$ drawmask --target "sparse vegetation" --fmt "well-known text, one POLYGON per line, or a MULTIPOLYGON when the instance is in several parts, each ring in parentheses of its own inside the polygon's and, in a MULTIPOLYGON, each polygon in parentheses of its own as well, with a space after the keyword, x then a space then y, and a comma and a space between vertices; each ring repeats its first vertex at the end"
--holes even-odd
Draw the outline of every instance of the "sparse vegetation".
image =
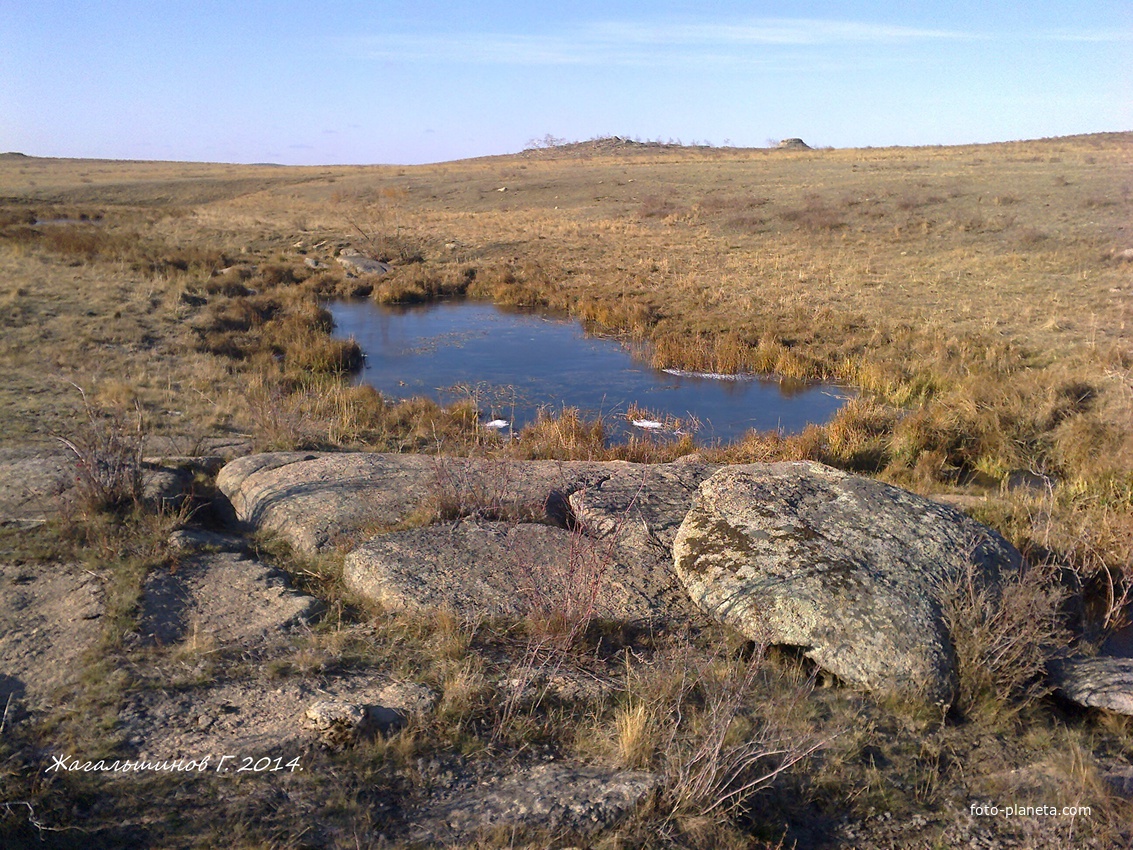
MULTIPOLYGON (((0 836, 19 847, 72 830, 91 846, 298 846, 313 821, 323 847, 371 842, 422 795, 433 770, 471 769, 492 759, 583 758, 662 774, 663 792, 603 846, 950 846, 970 800, 1016 793, 1094 809, 1090 819, 985 823, 989 836, 1024 846, 1118 846, 1129 839, 1129 804, 1106 791, 1096 764, 1133 761, 1133 728, 1117 716, 1068 709, 1040 687, 1041 656, 1067 644, 1087 652, 1128 621, 1133 574, 1133 354, 1128 225, 1133 198, 1128 133, 977 147, 839 151, 749 150, 601 140, 574 145, 549 136, 521 155, 411 168, 283 168, 9 159, 0 162, 1 426, 7 445, 69 446, 86 509, 30 530, 0 527, 3 558, 45 567, 81 563, 107 580, 107 612, 83 682, 30 723, 0 722, 0 836), (346 593, 335 558, 304 559, 273 541, 258 541, 259 552, 328 604, 322 624, 266 658, 210 645, 141 648, 130 641, 144 576, 178 562, 165 540, 174 518, 138 504, 143 436, 191 452, 205 437, 259 449, 368 449, 533 458, 667 460, 697 450, 719 463, 812 458, 937 496, 948 495, 1017 544, 1032 566, 993 600, 974 578, 953 588, 952 624, 960 633, 961 699, 950 716, 923 718, 824 680, 790 651, 749 646, 709 626, 665 633, 603 622, 572 596, 569 618, 550 601, 541 621, 465 623, 445 611, 416 616, 375 610, 346 593), (426 400, 393 401, 345 380, 363 356, 355 342, 334 339, 321 299, 344 296, 398 303, 462 296, 560 312, 631 343, 657 366, 838 381, 861 391, 830 423, 793 435, 761 433, 724 447, 642 437, 612 447, 603 423, 552 410, 512 441, 484 432, 475 399, 444 408, 426 400), (257 681, 260 671, 281 682, 361 670, 426 683, 440 695, 438 711, 395 734, 336 752, 310 752, 306 774, 238 787, 208 777, 188 783, 42 774, 43 753, 70 745, 109 755, 128 751, 115 726, 123 698, 147 689, 190 689, 211 681, 257 681), (334 257, 350 247, 393 266, 384 277, 349 277, 334 257), (560 688, 563 676, 595 687, 560 688)), ((490 492, 476 496, 439 461, 436 496, 416 521, 523 518, 490 492)), ((551 839, 489 836, 480 847, 551 839)))

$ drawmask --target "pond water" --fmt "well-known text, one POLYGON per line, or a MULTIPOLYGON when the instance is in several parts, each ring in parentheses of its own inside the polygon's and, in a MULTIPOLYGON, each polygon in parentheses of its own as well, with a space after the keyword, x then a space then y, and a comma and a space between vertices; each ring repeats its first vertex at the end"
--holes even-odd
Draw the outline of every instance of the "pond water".
POLYGON ((468 398, 476 400, 483 422, 504 431, 517 431, 535 419, 541 407, 557 413, 565 406, 578 408, 586 418, 602 416, 613 439, 624 439, 629 433, 695 431, 698 443, 735 440, 751 428, 796 433, 812 423, 826 423, 851 396, 850 391, 830 386, 784 382, 753 376, 714 376, 656 369, 637 359, 617 340, 587 335, 577 322, 502 309, 485 302, 459 301, 392 307, 366 300, 330 302, 326 306, 335 319, 335 337, 356 339, 365 355, 365 367, 357 378, 392 399, 426 396, 445 404, 468 398))

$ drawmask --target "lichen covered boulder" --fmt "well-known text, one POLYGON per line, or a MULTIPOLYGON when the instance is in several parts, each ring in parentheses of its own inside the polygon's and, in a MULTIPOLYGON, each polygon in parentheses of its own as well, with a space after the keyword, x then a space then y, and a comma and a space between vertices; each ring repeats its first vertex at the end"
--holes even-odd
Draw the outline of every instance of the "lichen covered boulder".
POLYGON ((946 592, 961 578, 970 578, 994 594, 1001 576, 1022 566, 1021 555, 997 533, 950 507, 886 484, 810 462, 726 466, 704 482, 674 541, 674 569, 696 604, 709 614, 737 628, 753 640, 800 647, 806 656, 842 679, 877 692, 950 705, 958 685, 954 648, 942 613, 946 592))

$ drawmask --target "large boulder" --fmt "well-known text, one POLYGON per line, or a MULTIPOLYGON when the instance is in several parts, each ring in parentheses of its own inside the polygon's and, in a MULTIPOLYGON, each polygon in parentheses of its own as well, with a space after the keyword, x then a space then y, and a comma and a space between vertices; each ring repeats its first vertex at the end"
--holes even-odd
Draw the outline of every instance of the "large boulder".
POLYGON ((843 679, 878 692, 949 705, 958 687, 955 655, 942 612, 950 585, 969 577, 994 593, 1001 573, 1021 567, 1021 555, 997 533, 950 507, 882 483, 809 462, 742 465, 724 468, 705 481, 674 542, 675 571, 699 607, 755 640, 801 647, 808 658, 843 679))

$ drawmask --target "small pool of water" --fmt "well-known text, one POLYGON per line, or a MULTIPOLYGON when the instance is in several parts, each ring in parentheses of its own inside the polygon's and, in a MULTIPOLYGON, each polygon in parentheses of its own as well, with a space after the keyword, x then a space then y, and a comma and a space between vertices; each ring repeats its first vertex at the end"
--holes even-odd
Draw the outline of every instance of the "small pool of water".
POLYGON ((457 301, 400 307, 383 306, 369 300, 330 302, 326 306, 335 319, 335 337, 356 339, 366 357, 365 366, 356 380, 373 386, 388 398, 430 397, 444 404, 471 397, 477 402, 484 423, 515 432, 535 419, 541 407, 556 411, 575 406, 587 417, 602 416, 614 440, 631 433, 695 431, 698 442, 732 441, 751 429, 798 433, 810 423, 826 423, 851 396, 848 390, 831 386, 783 382, 752 376, 713 376, 655 369, 637 359, 617 340, 586 335, 577 322, 506 310, 484 302, 457 301))

